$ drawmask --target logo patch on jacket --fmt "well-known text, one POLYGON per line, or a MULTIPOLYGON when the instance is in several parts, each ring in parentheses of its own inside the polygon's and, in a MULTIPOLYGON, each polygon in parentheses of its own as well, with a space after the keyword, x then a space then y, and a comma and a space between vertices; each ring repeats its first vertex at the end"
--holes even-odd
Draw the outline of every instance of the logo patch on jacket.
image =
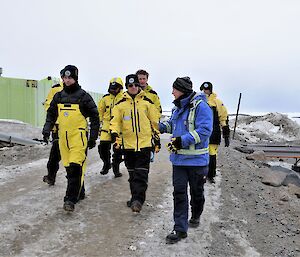
POLYGON ((65 111, 63 115, 66 117, 70 116, 69 115, 69 114, 66 110, 66 113, 65 111))
POLYGON ((129 116, 125 116, 124 115, 123 120, 127 120, 127 121, 131 119, 131 117, 129 116))

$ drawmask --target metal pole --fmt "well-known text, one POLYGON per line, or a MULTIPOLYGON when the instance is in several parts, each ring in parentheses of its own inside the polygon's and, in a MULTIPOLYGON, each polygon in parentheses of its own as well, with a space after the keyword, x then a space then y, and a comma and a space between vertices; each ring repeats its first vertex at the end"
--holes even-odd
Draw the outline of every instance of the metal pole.
POLYGON ((235 133, 236 128, 237 124, 238 117, 240 105, 242 93, 240 93, 239 97, 237 110, 236 117, 235 121, 233 134, 232 139, 234 139, 235 133))

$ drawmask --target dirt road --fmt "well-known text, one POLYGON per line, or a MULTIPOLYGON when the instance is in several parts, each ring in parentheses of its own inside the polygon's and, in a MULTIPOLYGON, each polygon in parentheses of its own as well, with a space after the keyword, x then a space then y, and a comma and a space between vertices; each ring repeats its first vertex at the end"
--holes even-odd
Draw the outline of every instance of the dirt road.
POLYGON ((89 152, 89 162, 85 180, 87 198, 76 205, 75 212, 70 214, 64 212, 62 207, 66 184, 64 167, 60 169, 56 185, 52 188, 42 182, 42 177, 45 173, 47 151, 36 152, 34 160, 26 159, 19 162, 17 157, 13 164, 8 160, 1 165, 0 185, 1 189, 0 202, 1 229, 0 256, 167 256, 300 256, 299 198, 290 196, 287 201, 281 201, 279 189, 262 185, 259 178, 260 168, 252 162, 245 160, 244 155, 230 148, 221 148, 219 159, 219 167, 216 184, 206 184, 206 199, 205 210, 201 218, 200 228, 188 230, 188 238, 175 245, 165 245, 165 236, 173 229, 172 212, 173 206, 172 199, 171 168, 166 150, 162 149, 151 166, 147 199, 141 214, 133 214, 125 204, 129 198, 128 177, 125 167, 121 167, 123 177, 115 179, 111 172, 105 176, 100 175, 101 164, 96 148, 89 152))

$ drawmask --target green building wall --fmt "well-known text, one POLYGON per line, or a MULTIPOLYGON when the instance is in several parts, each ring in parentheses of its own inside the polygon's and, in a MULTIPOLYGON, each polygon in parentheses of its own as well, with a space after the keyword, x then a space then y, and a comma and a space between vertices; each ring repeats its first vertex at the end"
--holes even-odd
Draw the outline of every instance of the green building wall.
MULTIPOLYGON (((43 104, 50 89, 54 84, 59 83, 59 79, 50 77, 38 81, 34 80, 13 78, 0 77, 0 119, 8 119, 19 120, 34 125, 32 126, 42 127, 45 121, 46 112, 45 112, 43 104)), ((97 105, 99 100, 103 94, 92 92, 86 91, 91 94, 91 95, 97 105)))

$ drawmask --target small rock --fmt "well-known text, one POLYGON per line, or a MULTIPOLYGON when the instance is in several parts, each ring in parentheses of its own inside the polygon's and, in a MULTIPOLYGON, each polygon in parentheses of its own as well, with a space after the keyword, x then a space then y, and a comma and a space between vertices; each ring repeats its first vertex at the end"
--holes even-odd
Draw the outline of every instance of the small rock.
POLYGON ((285 202, 289 201, 289 196, 286 192, 282 192, 282 194, 281 192, 279 196, 280 200, 285 202))
POLYGON ((137 250, 137 247, 132 245, 129 247, 130 250, 135 251, 137 250))
POLYGON ((299 199, 300 197, 300 187, 297 186, 293 184, 289 184, 288 187, 289 193, 293 195, 296 195, 299 199))

